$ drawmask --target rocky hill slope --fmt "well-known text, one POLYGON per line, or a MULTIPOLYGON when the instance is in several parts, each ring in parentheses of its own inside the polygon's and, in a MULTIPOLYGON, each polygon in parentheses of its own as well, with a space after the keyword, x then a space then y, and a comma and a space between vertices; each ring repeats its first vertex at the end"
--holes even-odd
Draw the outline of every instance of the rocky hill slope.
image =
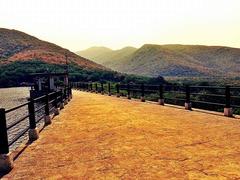
POLYGON ((44 41, 40 40, 37 38, 22 32, 16 30, 12 30, 0 28, 0 65, 7 64, 17 61, 22 61, 39 60, 47 63, 54 64, 66 64, 65 55, 67 55, 70 62, 74 63, 79 66, 83 68, 92 69, 100 69, 104 70, 106 68, 85 58, 81 57, 70 51, 54 44, 44 41))

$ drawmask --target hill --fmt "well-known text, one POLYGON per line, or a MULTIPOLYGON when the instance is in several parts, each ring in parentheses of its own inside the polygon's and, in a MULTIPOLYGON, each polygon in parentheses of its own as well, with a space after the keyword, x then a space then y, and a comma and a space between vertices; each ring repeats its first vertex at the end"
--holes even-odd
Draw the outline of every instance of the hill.
POLYGON ((111 50, 111 49, 104 47, 100 47, 94 46, 96 47, 92 47, 85 50, 76 52, 76 54, 77 54, 86 58, 88 58, 96 62, 97 61, 99 63, 103 63, 104 61, 105 60, 101 58, 106 56, 104 55, 110 53, 114 50, 111 50))
POLYGON ((94 47, 81 51, 75 52, 79 55, 84 57, 89 58, 98 63, 105 65, 109 67, 112 66, 114 67, 116 62, 117 63, 129 58, 129 55, 132 55, 137 49, 133 47, 127 47, 117 50, 112 50, 108 48, 104 47, 94 47))
POLYGON ((40 40, 37 38, 22 32, 16 30, 12 30, 0 28, 0 65, 7 64, 17 61, 21 61, 38 60, 48 63, 53 64, 65 64, 66 60, 65 59, 65 55, 67 55, 70 62, 75 64, 83 68, 96 69, 100 69, 104 70, 106 68, 85 58, 81 57, 70 51, 54 44, 44 41, 40 40))
MULTIPOLYGON (((106 55, 106 60, 103 64, 108 67, 121 72, 137 74, 140 75, 151 76, 178 77, 238 77, 240 72, 239 66, 240 64, 240 49, 220 46, 213 46, 191 45, 161 45, 145 44, 140 48, 128 54, 124 57, 120 53, 117 60, 113 58, 111 59, 106 55)), ((97 62, 101 63, 101 61, 94 60, 97 62)))
POLYGON ((37 38, 22 32, 15 30, 11 30, 0 28, 0 87, 5 87, 18 86, 22 84, 27 84, 22 82, 32 83, 32 80, 30 74, 34 73, 51 72, 61 72, 65 71, 66 65, 66 60, 65 55, 67 55, 69 61, 69 65, 70 81, 100 81, 104 82, 108 81, 119 82, 135 82, 142 83, 140 82, 149 83, 159 83, 165 81, 161 78, 153 78, 122 74, 124 73, 119 73, 87 59, 77 55, 70 51, 54 44, 44 41, 40 40, 37 38))

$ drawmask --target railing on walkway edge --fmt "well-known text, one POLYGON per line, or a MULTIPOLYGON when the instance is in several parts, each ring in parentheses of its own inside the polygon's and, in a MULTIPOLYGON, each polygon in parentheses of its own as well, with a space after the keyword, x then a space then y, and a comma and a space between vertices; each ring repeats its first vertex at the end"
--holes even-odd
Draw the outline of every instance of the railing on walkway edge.
POLYGON ((3 108, 0 108, 0 172, 4 172, 9 171, 12 167, 12 157, 9 157, 9 147, 15 143, 24 135, 28 132, 29 137, 29 141, 33 141, 38 139, 38 135, 37 124, 43 119, 45 125, 51 124, 51 119, 50 114, 59 115, 59 109, 63 109, 67 103, 72 97, 72 89, 69 85, 69 87, 64 87, 63 89, 55 91, 34 99, 29 99, 29 101, 25 103, 7 110, 3 108), (18 110, 24 107, 28 107, 28 111, 26 116, 20 118, 12 123, 8 125, 7 120, 7 114, 18 110), (29 120, 29 124, 21 130, 21 132, 17 134, 9 142, 9 138, 8 131, 13 128, 17 126, 22 122, 27 119, 29 120), (35 107, 38 102, 39 107, 35 107), (43 114, 39 113, 43 110, 43 114))
POLYGON ((140 98, 142 102, 147 98, 151 97, 150 100, 157 101, 159 105, 164 105, 164 103, 173 104, 177 105, 184 106, 186 110, 191 110, 195 108, 216 111, 223 111, 225 116, 232 117, 234 112, 240 113, 240 87, 227 86, 223 87, 219 86, 192 86, 166 85, 132 84, 111 83, 85 82, 75 82, 71 84, 73 88, 81 90, 85 90, 98 93, 108 93, 108 95, 115 94, 119 97, 122 96, 126 96, 129 100, 131 97, 140 98))

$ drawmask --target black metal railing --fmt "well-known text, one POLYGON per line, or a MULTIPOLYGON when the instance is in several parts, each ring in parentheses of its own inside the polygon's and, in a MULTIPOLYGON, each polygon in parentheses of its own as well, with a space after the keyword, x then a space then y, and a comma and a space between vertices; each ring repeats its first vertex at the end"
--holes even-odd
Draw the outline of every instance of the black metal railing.
MULTIPOLYGON (((65 87, 65 88, 57 90, 57 91, 49 93, 45 95, 34 99, 30 99, 25 103, 7 110, 3 108, 0 108, 0 154, 8 154, 9 152, 9 148, 15 143, 23 136, 27 133, 26 132, 37 127, 37 122, 38 124, 41 120, 45 119, 52 114, 53 114, 57 115, 58 109, 58 108, 63 107, 63 103, 70 99, 72 96, 72 92, 71 87, 65 87), (7 115, 24 107, 28 108, 27 109, 27 114, 20 118, 9 124, 8 121, 7 115), (20 128, 19 132, 16 134, 10 139, 8 133, 12 128, 16 128, 19 124, 23 122, 24 121, 29 121, 24 124, 24 127, 20 128)), ((29 140, 34 140, 36 139, 31 139, 29 136, 29 140)), ((45 123, 46 125, 46 120, 45 123)))
POLYGON ((77 82, 71 84, 73 88, 83 90, 105 94, 112 95, 110 94, 115 94, 119 97, 120 96, 124 96, 129 99, 134 98, 139 98, 143 101, 147 100, 159 102, 159 104, 164 105, 164 103, 185 106, 186 109, 190 110, 193 108, 203 109, 208 110, 222 112, 224 111, 224 115, 232 117, 232 114, 240 114, 240 87, 227 86, 223 87, 219 86, 207 86, 171 85, 167 85, 159 84, 161 85, 138 84, 127 84, 115 83, 81 82, 77 82))

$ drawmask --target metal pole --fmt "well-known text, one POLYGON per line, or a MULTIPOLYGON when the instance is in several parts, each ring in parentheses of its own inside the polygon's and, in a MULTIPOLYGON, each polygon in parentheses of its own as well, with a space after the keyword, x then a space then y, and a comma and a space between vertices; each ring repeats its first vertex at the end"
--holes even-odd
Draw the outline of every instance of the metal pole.
POLYGON ((190 103, 190 88, 187 84, 186 89, 186 102, 189 103, 190 103))
POLYGON ((230 86, 226 86, 225 89, 225 104, 226 102, 224 109, 224 116, 231 117, 233 117, 233 111, 231 107, 231 99, 230 86))
POLYGON ((142 83, 141 86, 141 101, 144 102, 145 100, 144 95, 145 97, 145 90, 144 83, 142 83))
POLYGON ((104 87, 102 82, 101 85, 101 93, 104 94, 104 87))
POLYGON ((128 92, 127 97, 129 99, 131 99, 130 94, 130 86, 131 85, 127 84, 127 94, 128 92))
POLYGON ((45 115, 48 116, 49 116, 49 96, 50 95, 46 94, 45 99, 45 115))
POLYGON ((30 101, 28 105, 29 117, 29 121, 30 129, 35 129, 36 127, 35 115, 34 100, 32 99, 30 99, 30 101))
POLYGON ((6 118, 5 109, 1 108, 0 111, 0 154, 8 154, 9 152, 8 140, 7 127, 6 118))
POLYGON ((160 105, 164 105, 164 101, 163 92, 163 85, 159 85, 159 97, 158 104, 160 105))
POLYGON ((186 110, 191 110, 190 96, 190 88, 187 84, 185 88, 186 90, 186 94, 185 107, 186 110))
POLYGON ((119 86, 118 82, 116 85, 117 97, 120 97, 119 86))
POLYGON ((108 83, 108 95, 111 96, 111 85, 112 84, 108 83))
POLYGON ((96 93, 98 93, 98 87, 97 82, 95 85, 96 93))
POLYGON ((226 103, 225 106, 226 108, 230 108, 230 86, 226 86, 225 89, 225 99, 226 103))

